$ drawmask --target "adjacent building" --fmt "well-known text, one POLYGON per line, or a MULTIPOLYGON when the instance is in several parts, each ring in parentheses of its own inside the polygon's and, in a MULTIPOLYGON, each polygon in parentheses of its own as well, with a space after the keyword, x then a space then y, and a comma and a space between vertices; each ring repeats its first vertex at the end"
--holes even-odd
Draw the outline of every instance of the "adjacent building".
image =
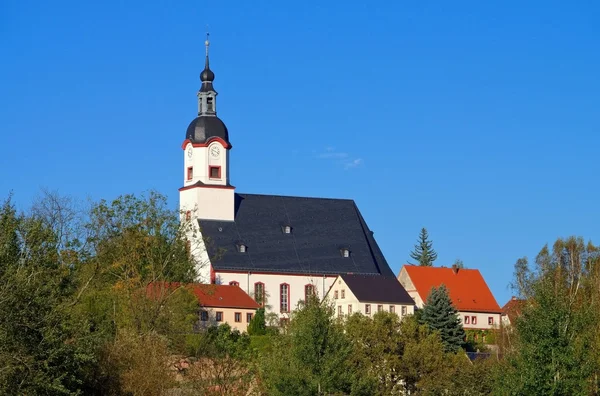
POLYGON ((199 323, 200 328, 208 326, 217 325, 225 323, 229 324, 231 328, 241 331, 246 331, 249 324, 260 305, 241 289, 237 286, 209 284, 192 284, 189 289, 198 299, 200 304, 199 323))
POLYGON ((409 265, 404 265, 401 270, 398 279, 415 302, 417 308, 422 308, 432 288, 444 284, 448 290, 453 304, 459 312, 465 330, 485 330, 499 328, 502 311, 495 299, 479 270, 473 269, 462 269, 455 266, 449 267, 432 267, 409 265))
POLYGON ((351 315, 354 313, 360 313, 369 316, 382 311, 394 313, 401 317, 408 315, 414 314, 414 301, 398 281, 395 276, 379 276, 355 274, 341 274, 335 279, 326 296, 326 299, 333 302, 335 306, 337 316, 351 315))
POLYGON ((237 286, 209 284, 200 284, 198 283, 186 284, 175 282, 156 282, 148 285, 147 290, 149 296, 155 298, 163 298, 176 289, 181 288, 185 288, 197 298, 199 305, 199 312, 196 328, 199 329, 222 324, 227 323, 234 329, 244 332, 259 307, 258 303, 237 286))
POLYGON ((525 303, 525 300, 512 296, 510 300, 502 307, 502 323, 505 327, 514 324, 516 318, 521 315, 522 310, 525 303))
POLYGON ((238 286, 268 310, 277 313, 284 321, 300 301, 310 292, 322 296, 329 290, 338 275, 350 273, 374 276, 394 276, 361 213, 353 200, 238 193, 231 183, 230 153, 233 147, 227 127, 217 116, 217 93, 213 85, 215 74, 210 70, 207 40, 205 66, 200 75, 201 87, 198 93, 198 115, 188 126, 181 147, 183 151, 183 186, 179 189, 181 214, 193 224, 189 234, 190 249, 198 265, 199 282, 238 286))

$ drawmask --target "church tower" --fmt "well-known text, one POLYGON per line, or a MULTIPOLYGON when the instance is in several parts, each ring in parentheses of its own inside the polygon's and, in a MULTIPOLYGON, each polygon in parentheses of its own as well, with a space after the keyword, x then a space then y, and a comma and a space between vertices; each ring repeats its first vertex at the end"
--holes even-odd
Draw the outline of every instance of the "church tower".
POLYGON ((205 66, 200 75, 201 87, 197 94, 198 102, 198 115, 188 126, 185 138, 181 146, 184 153, 183 185, 180 189, 180 208, 182 212, 196 219, 228 221, 234 221, 234 187, 229 184, 229 153, 231 146, 227 129, 225 125, 217 116, 217 93, 213 86, 215 76, 209 65, 209 38, 207 33, 205 66))

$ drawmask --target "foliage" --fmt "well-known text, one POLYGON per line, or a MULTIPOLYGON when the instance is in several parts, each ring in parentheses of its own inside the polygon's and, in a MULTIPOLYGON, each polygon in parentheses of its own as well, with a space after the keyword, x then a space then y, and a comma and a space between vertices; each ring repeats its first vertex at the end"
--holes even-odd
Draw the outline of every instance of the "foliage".
POLYGON ((334 308, 326 302, 321 304, 316 296, 312 296, 294 311, 287 334, 281 335, 274 341, 272 355, 264 356, 261 365, 261 378, 268 394, 281 395, 295 394, 300 395, 309 395, 319 393, 327 393, 346 392, 350 390, 352 379, 348 358, 351 352, 351 346, 344 332, 342 324, 334 319, 334 308))
POLYGON ((534 267, 530 267, 527 258, 519 259, 515 265, 515 288, 520 297, 527 300, 511 331, 510 345, 506 347, 507 357, 499 373, 498 382, 504 384, 503 388, 498 387, 497 393, 509 395, 522 394, 598 394, 599 388, 600 362, 598 358, 598 336, 600 313, 600 291, 597 285, 600 280, 600 259, 598 247, 590 243, 586 244, 582 238, 557 239, 551 251, 546 245, 537 256, 534 267))
POLYGON ((197 394, 218 394, 222 395, 237 394, 245 394, 255 385, 254 380, 255 376, 254 365, 251 358, 250 337, 246 334, 232 329, 227 323, 222 325, 210 327, 204 331, 189 338, 189 344, 190 349, 188 355, 195 358, 190 365, 184 379, 185 383, 184 387, 192 390, 197 394))
POLYGON ((419 240, 414 249, 410 254, 411 258, 417 261, 420 266, 433 266, 434 261, 437 259, 437 254, 432 246, 432 241, 429 240, 428 231, 423 227, 419 236, 419 240))
POLYGON ((432 288, 421 313, 421 319, 422 323, 427 324, 431 329, 440 333, 440 336, 446 350, 456 352, 464 345, 465 333, 460 320, 456 309, 452 304, 447 290, 444 284, 438 288, 432 288))
POLYGON ((18 214, 9 198, 0 209, 0 346, 0 394, 80 394, 82 387, 81 379, 85 364, 94 358, 77 343, 78 329, 71 319, 67 307, 67 301, 74 288, 71 270, 59 262, 58 237, 39 217, 18 214))
POLYGON ((265 315, 265 308, 259 308, 256 312, 249 324, 247 330, 249 335, 253 336, 254 335, 265 335, 267 332, 266 328, 265 315))

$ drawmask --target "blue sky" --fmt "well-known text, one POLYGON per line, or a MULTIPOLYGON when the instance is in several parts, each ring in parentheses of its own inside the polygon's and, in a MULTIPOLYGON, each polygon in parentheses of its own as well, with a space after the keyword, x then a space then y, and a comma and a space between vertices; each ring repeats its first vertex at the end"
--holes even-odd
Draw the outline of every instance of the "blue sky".
POLYGON ((517 257, 534 256, 545 243, 552 243, 558 236, 579 235, 600 243, 599 173, 600 121, 600 4, 592 1, 421 2, 313 1, 294 2, 204 1, 106 1, 102 2, 5 0, 0 3, 0 167, 0 197, 12 190, 17 203, 26 208, 43 186, 80 199, 109 198, 156 188, 176 206, 183 175, 181 145, 187 125, 196 116, 196 94, 203 62, 205 25, 211 30, 211 66, 215 72, 219 114, 231 131, 231 180, 240 192, 356 199, 395 273, 406 262, 421 227, 427 227, 439 256, 436 265, 450 265, 458 257, 469 267, 481 270, 501 306, 510 296, 509 284, 517 257))

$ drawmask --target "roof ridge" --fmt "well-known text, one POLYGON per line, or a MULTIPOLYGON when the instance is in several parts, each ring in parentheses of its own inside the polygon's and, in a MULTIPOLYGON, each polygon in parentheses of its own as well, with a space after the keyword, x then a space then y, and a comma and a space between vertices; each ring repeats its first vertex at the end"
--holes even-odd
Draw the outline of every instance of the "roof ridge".
POLYGON ((236 192, 236 194, 244 196, 264 196, 282 198, 287 198, 310 199, 332 200, 343 201, 348 201, 355 202, 354 199, 348 198, 342 198, 324 197, 304 196, 290 195, 272 194, 268 194, 248 193, 236 192))

